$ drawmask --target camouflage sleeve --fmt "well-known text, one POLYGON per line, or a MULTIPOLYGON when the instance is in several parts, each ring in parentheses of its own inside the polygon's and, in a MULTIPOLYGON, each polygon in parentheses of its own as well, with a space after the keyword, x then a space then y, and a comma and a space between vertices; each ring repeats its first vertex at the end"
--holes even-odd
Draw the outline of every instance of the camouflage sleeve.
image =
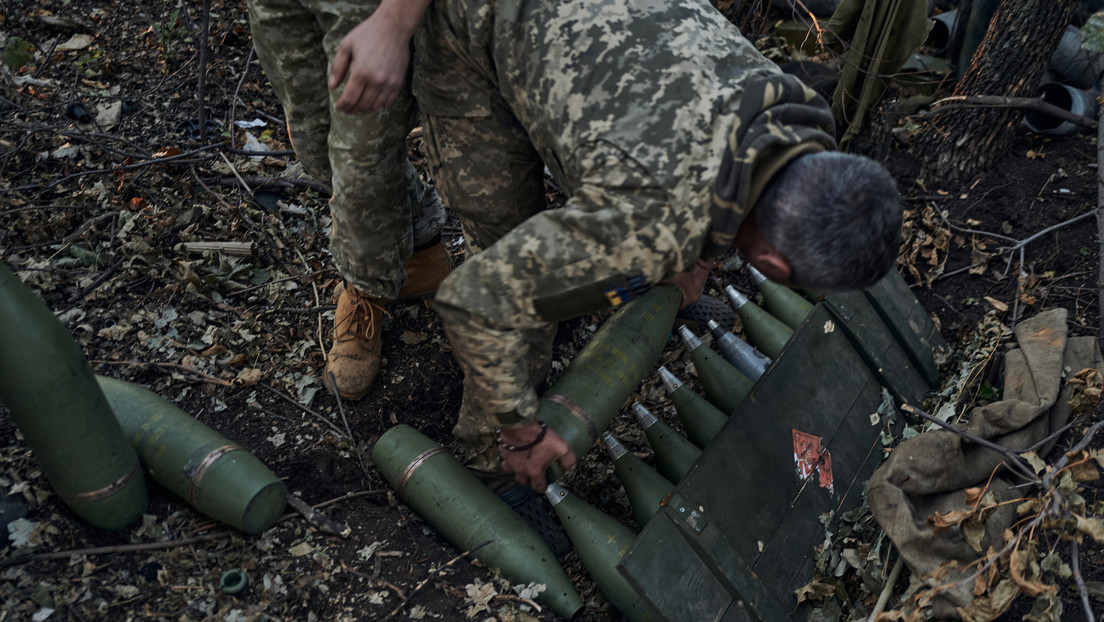
POLYGON ((546 326, 550 323, 627 302, 655 283, 683 271, 697 260, 708 224, 705 205, 695 209, 671 204, 668 195, 638 164, 612 145, 601 143, 588 146, 582 181, 564 208, 544 212, 530 218, 452 272, 438 290, 437 303, 456 357, 472 382, 465 385, 483 412, 480 416, 496 419, 501 428, 531 419, 536 413, 535 383, 527 377, 529 352, 521 332, 546 326))

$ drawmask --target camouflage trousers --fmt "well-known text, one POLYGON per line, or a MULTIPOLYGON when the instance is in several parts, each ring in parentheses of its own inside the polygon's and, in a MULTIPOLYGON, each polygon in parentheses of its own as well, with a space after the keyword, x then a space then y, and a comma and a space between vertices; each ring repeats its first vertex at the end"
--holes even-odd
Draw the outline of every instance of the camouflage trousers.
POLYGON ((692 218, 673 209, 668 196, 637 163, 615 147, 597 140, 586 153, 570 154, 581 159, 580 170, 593 172, 571 187, 572 195, 563 209, 546 210, 543 182, 544 163, 525 128, 493 80, 494 70, 459 52, 468 46, 456 36, 464 27, 449 25, 449 2, 434 2, 417 37, 416 93, 425 116, 426 139, 433 179, 446 204, 460 216, 470 255, 440 286, 435 300, 453 351, 464 372, 464 396, 454 433, 467 449, 466 461, 472 469, 492 471, 499 470, 494 431, 523 424, 536 415, 543 366, 551 350, 537 346, 551 335, 556 322, 626 302, 656 282, 686 270, 697 260, 708 223, 706 218, 692 218))
POLYGON ((393 104, 375 113, 350 115, 333 108, 342 90, 330 91, 327 86, 331 62, 344 35, 374 12, 379 2, 347 0, 248 0, 248 6, 253 43, 261 63, 283 107, 296 155, 313 178, 332 190, 330 207, 333 224, 331 250, 336 265, 346 280, 371 297, 395 299, 405 278, 402 267, 414 248, 430 242, 439 232, 445 221, 444 209, 434 189, 419 179, 407 156, 406 137, 417 122, 417 107, 409 88, 405 88, 393 104))

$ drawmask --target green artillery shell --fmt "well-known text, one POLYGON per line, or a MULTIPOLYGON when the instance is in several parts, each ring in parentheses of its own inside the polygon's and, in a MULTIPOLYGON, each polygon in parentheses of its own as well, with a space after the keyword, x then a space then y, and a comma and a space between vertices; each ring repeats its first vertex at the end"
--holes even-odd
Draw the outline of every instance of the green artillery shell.
POLYGON ((4 403, 57 494, 78 516, 93 526, 109 529, 121 529, 138 520, 148 507, 148 498, 137 456, 126 440, 78 346, 47 306, 4 265, 0 262, 0 402, 4 403))
POLYGON ((581 561, 591 575, 598 587, 614 606, 631 622, 647 622, 658 619, 627 581, 616 569, 616 565, 634 541, 635 535, 630 530, 557 484, 550 484, 545 493, 578 553, 581 561))
POLYGON ((770 358, 765 356, 748 343, 721 327, 716 321, 711 319, 707 324, 718 349, 726 360, 738 369, 753 382, 757 382, 772 362, 770 358))
POLYGON ((658 371, 690 441, 703 450, 729 419, 727 415, 683 383, 666 368, 661 366, 658 371))
POLYGON ((662 476, 634 454, 608 432, 603 432, 602 439, 614 463, 615 472, 625 488, 626 494, 638 525, 643 528, 659 508, 663 500, 675 485, 662 476))
POLYGON ((287 486, 252 454, 153 392, 136 385, 112 378, 97 376, 97 380, 123 430, 149 475, 204 514, 250 534, 259 534, 275 524, 286 508, 287 486))
POLYGON ((768 311, 792 329, 797 330, 813 308, 813 304, 800 294, 782 285, 768 279, 748 263, 748 268, 752 276, 758 285, 759 290, 762 295, 768 311))
POLYGON ((679 326, 679 332, 686 345, 708 400, 727 416, 736 409, 753 387, 752 381, 715 351, 703 345, 696 335, 687 326, 679 326))
POLYGON ((542 583, 548 588, 535 599, 569 621, 583 608, 583 603, 553 553, 529 524, 439 445, 409 426, 401 424, 393 427, 380 437, 372 451, 374 462, 387 480, 419 515, 460 551, 467 551, 486 542, 491 541, 473 553, 474 557, 499 570, 514 583, 542 583))
MULTIPOLYGON (((566 440, 575 456, 581 458, 591 447, 647 373, 651 371, 667 342, 681 299, 681 293, 674 285, 659 285, 616 312, 598 331, 571 363, 554 385, 543 394, 536 418, 545 422, 566 440)), ((550 482, 564 474, 557 462, 550 470, 550 482)))
POLYGON ((690 470, 700 457, 701 451, 688 440, 676 432, 669 426, 657 418, 637 401, 632 407, 635 416, 655 454, 658 470, 664 477, 673 482, 679 482, 690 470))
POLYGON ((750 342, 771 358, 777 358, 786 343, 793 334, 793 329, 768 313, 730 285, 724 289, 741 317, 750 342))

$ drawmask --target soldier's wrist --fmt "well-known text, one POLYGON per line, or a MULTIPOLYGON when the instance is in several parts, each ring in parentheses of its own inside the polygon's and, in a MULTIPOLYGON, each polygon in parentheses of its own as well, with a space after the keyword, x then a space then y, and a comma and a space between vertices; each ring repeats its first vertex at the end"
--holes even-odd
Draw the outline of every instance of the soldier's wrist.
MULTIPOLYGON (((503 450, 513 452, 519 452, 531 450, 545 439, 548 429, 547 424, 541 420, 537 422, 530 422, 538 424, 536 435, 522 442, 520 441, 515 442, 511 439, 504 438, 503 434, 504 430, 499 430, 496 436, 496 440, 503 450)), ((509 430, 504 431, 509 433, 509 430)))

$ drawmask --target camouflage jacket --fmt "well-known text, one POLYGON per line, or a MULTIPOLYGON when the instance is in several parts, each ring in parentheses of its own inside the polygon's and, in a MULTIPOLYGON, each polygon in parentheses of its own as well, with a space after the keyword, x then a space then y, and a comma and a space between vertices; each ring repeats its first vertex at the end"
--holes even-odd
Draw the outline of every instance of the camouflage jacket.
MULTIPOLYGON (((488 87, 499 92, 524 127, 553 176, 569 192, 594 173, 610 150, 621 152, 652 178, 644 182, 664 189, 672 206, 685 210, 685 217, 712 227, 710 238, 701 240, 702 255, 712 257, 724 253, 769 176, 799 153, 834 148, 833 122, 828 104, 794 77, 783 74, 709 4, 701 0, 641 0, 628 3, 617 0, 437 0, 430 10, 444 12, 457 35, 456 53, 481 70, 488 87)), ((469 85, 423 82, 414 86, 420 100, 458 116, 486 113, 487 95, 469 85)), ((627 180, 612 178, 607 182, 615 186, 627 180)))

